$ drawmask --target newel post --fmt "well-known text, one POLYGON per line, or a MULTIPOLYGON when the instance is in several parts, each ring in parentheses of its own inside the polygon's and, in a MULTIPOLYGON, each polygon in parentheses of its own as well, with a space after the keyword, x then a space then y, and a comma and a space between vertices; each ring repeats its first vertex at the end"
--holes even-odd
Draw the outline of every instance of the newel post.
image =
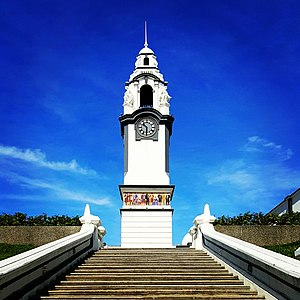
POLYGON ((98 229, 98 233, 99 245, 100 249, 104 248, 104 244, 105 245, 103 241, 103 237, 104 237, 106 233, 106 229, 102 226, 99 226, 98 229))
POLYGON ((196 229, 196 231, 194 239, 193 238, 194 245, 193 245, 196 250, 200 250, 203 249, 203 240, 202 233, 208 231, 215 231, 214 227, 212 223, 214 222, 216 218, 210 214, 209 204, 205 204, 204 209, 204 213, 196 217, 193 222, 196 229))
POLYGON ((100 250, 98 249, 103 247, 103 243, 102 239, 106 232, 104 227, 100 225, 102 224, 99 217, 91 214, 89 204, 86 204, 83 216, 79 219, 82 224, 80 232, 81 231, 85 231, 91 228, 93 228, 94 231, 93 236, 93 250, 100 250))
POLYGON ((189 230, 188 232, 190 235, 192 239, 192 243, 191 248, 196 248, 195 246, 195 242, 197 235, 197 228, 196 226, 192 226, 189 230))

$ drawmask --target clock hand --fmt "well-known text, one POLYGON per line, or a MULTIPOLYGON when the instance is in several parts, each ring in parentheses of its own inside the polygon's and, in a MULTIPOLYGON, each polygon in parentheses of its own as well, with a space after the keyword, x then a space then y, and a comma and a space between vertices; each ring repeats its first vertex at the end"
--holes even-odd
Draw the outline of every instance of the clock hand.
POLYGON ((148 132, 151 133, 152 126, 151 125, 151 124, 148 123, 146 124, 147 128, 147 134, 148 132))
POLYGON ((146 124, 143 124, 142 126, 144 130, 145 130, 146 136, 148 132, 148 126, 147 128, 146 124), (145 128, 146 129, 144 129, 144 128, 145 128))

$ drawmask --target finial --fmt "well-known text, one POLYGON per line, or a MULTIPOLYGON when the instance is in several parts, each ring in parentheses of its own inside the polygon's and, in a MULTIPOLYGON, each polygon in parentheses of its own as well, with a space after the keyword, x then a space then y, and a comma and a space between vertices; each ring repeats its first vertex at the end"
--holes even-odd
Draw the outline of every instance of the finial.
POLYGON ((86 224, 93 224, 97 226, 100 226, 101 224, 100 218, 97 216, 92 215, 90 211, 90 207, 89 204, 86 204, 83 216, 81 218, 80 216, 80 221, 83 225, 86 224))
POLYGON ((144 27, 145 25, 144 31, 145 29, 145 41, 144 46, 147 47, 148 47, 147 36, 147 23, 145 20, 145 24, 144 27))

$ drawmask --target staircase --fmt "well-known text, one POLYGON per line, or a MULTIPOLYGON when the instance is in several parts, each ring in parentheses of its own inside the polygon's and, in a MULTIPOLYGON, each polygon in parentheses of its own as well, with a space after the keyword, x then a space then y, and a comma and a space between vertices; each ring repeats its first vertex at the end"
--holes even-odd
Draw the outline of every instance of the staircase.
POLYGON ((89 258, 64 280, 52 290, 48 291, 48 296, 42 296, 41 299, 132 299, 158 299, 162 300, 181 299, 265 299, 247 286, 235 276, 227 271, 222 265, 212 259, 206 252, 183 248, 171 249, 127 249, 113 248, 99 251, 89 258))

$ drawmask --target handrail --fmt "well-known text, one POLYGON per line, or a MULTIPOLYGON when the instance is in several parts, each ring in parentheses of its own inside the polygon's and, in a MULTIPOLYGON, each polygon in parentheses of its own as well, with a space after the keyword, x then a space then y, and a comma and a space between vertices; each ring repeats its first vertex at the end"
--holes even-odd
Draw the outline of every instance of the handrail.
POLYGON ((269 299, 300 299, 300 261, 288 257, 263 248, 219 232, 215 231, 213 224, 215 217, 211 215, 208 204, 205 204, 204 213, 194 219, 194 226, 188 231, 192 238, 192 247, 198 250, 205 249, 230 266, 256 285, 267 294, 271 295, 269 299))
POLYGON ((71 235, 52 242, 4 260, 0 262, 0 299, 28 299, 32 296, 36 296, 39 291, 46 287, 67 271, 81 260, 86 257, 93 251, 97 250, 102 247, 102 239, 106 232, 100 221, 99 217, 90 214, 90 210, 87 204, 83 215, 80 219, 82 226, 80 232, 71 235))
POLYGON ((272 251, 226 235, 218 232, 214 232, 204 229, 202 232, 203 243, 204 249, 206 249, 237 270, 242 272, 248 279, 257 284, 268 293, 272 295, 277 299, 300 299, 300 262, 296 260, 272 251))
POLYGON ((254 259, 264 263, 272 268, 274 268, 289 274, 289 275, 294 276, 300 279, 300 262, 294 259, 275 252, 250 243, 224 234, 216 231, 209 231, 204 229, 202 232, 205 246, 205 241, 217 242, 222 244, 231 249, 250 256, 254 259))
MULTIPOLYGON (((86 239, 86 238, 90 239, 93 235, 94 229, 92 226, 88 231, 84 232, 79 232, 60 239, 46 244, 25 252, 6 259, 0 261, 0 276, 7 274, 9 272, 17 268, 21 265, 25 265, 29 264, 36 259, 50 255, 55 251, 71 245, 72 244, 78 242, 78 243, 86 239)), ((0 277, 0 284, 2 284, 2 278, 0 277)))

